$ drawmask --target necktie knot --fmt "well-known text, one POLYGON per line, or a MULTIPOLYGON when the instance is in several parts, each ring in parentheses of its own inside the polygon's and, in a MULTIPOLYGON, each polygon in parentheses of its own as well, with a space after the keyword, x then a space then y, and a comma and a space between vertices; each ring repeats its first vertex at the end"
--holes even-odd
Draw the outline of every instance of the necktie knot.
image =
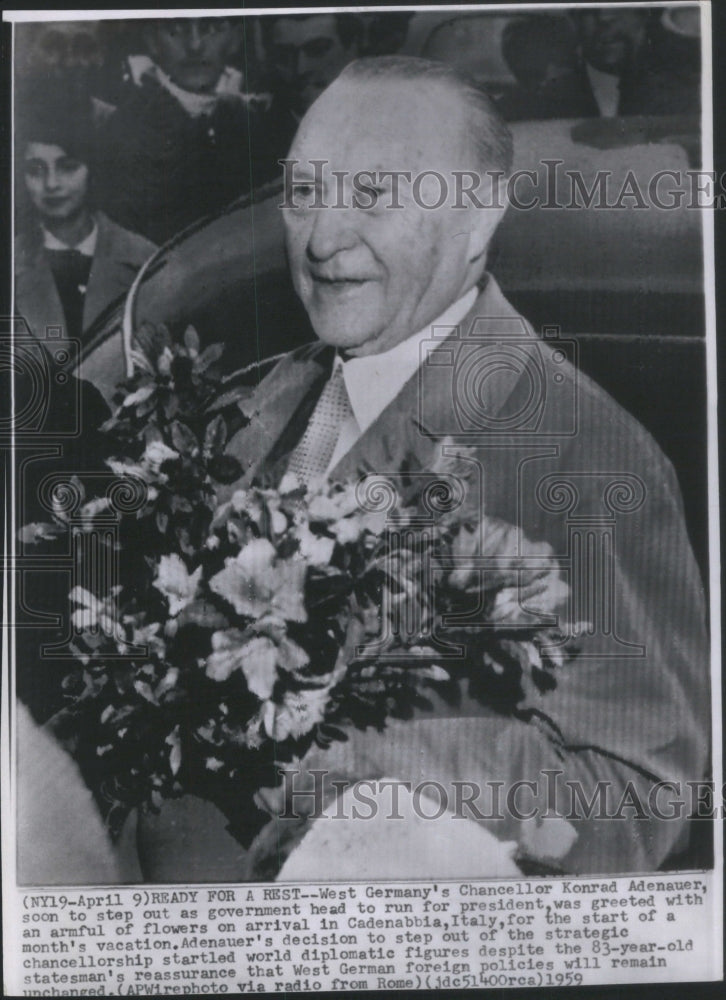
POLYGON ((298 444, 292 453, 287 470, 294 473, 300 482, 308 486, 322 479, 327 471, 335 450, 341 428, 352 412, 351 406, 344 380, 342 365, 337 364, 323 389, 304 433, 298 444))

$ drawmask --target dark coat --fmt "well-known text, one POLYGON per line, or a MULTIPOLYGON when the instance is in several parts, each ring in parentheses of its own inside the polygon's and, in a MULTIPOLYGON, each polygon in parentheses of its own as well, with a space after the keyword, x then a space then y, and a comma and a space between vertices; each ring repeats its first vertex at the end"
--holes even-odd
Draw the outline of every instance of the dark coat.
MULTIPOLYGON (((140 268, 156 249, 147 239, 118 225, 101 212, 94 214, 99 232, 84 301, 83 318, 83 331, 87 330, 103 311, 128 290, 140 268)), ((15 311, 27 321, 31 331, 41 340, 45 340, 45 331, 48 326, 61 326, 65 332, 65 319, 61 302, 50 267, 44 254, 40 233, 18 234, 15 249, 15 311)))
POLYGON ((103 128, 99 143, 104 158, 99 171, 100 203, 113 219, 161 244, 198 219, 219 209, 270 177, 260 175, 251 162, 250 139, 250 122, 255 116, 242 101, 220 98, 212 115, 190 116, 172 95, 153 79, 145 79, 140 86, 130 85, 125 89, 117 109, 103 128))
MULTIPOLYGON (((464 690, 456 721, 447 707, 419 715, 418 725, 392 723, 384 733, 351 733, 350 741, 312 754, 305 763, 354 777, 486 781, 544 781, 543 769, 557 769, 562 780, 579 781, 589 802, 600 780, 608 782, 613 811, 631 780, 644 801, 657 779, 683 781, 702 777, 708 759, 709 671, 703 589, 687 536, 678 485, 672 468, 648 433, 608 395, 557 352, 558 344, 539 341, 490 279, 471 312, 451 338, 436 343, 438 364, 425 363, 332 472, 331 479, 351 480, 364 471, 429 470, 447 433, 471 447, 481 473, 481 508, 494 517, 518 524, 528 538, 550 542, 577 597, 566 617, 590 622, 579 637, 579 655, 559 672, 556 690, 527 696, 516 717, 498 715, 464 690), (479 394, 469 397, 464 369, 475 370, 470 350, 492 351, 479 357, 487 372, 479 394), (516 359, 522 344, 531 360, 517 376, 501 360, 502 349, 516 359), (583 563, 586 546, 596 545, 595 564, 583 563)), ((245 481, 278 482, 325 379, 327 349, 317 342, 280 359, 242 408, 253 420, 230 441, 229 449, 246 467, 245 481)), ((574 820, 579 839, 556 866, 567 872, 596 873, 655 870, 680 843, 686 829, 684 821, 632 820, 630 811, 621 820, 574 820)), ((547 862, 547 849, 530 840, 525 826, 510 819, 488 824, 501 839, 517 836, 524 856, 547 862)))

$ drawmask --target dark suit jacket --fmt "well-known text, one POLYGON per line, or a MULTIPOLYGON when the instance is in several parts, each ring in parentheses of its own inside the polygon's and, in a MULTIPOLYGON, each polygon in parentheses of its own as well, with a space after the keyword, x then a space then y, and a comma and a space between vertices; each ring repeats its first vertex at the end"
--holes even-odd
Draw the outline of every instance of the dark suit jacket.
MULTIPOLYGON (((559 770, 557 780, 578 782, 589 801, 605 780, 610 813, 616 812, 630 781, 643 804, 656 781, 699 780, 707 765, 709 741, 709 668, 703 590, 687 536, 675 473, 649 434, 558 350, 558 344, 540 341, 506 300, 490 277, 470 314, 450 339, 438 342, 434 365, 426 362, 333 471, 332 479, 351 479, 366 471, 427 470, 440 450, 442 436, 450 433, 472 448, 481 478, 481 507, 487 514, 519 525, 529 539, 550 542, 578 599, 569 614, 593 624, 579 638, 580 655, 559 671, 556 690, 527 696, 516 719, 484 707, 464 690, 456 721, 443 703, 418 718, 421 725, 393 724, 383 733, 351 734, 351 741, 312 755, 308 763, 363 779, 385 775, 413 779, 492 781, 545 781, 542 770, 559 770), (476 371, 487 374, 471 392, 476 371), (595 563, 584 561, 588 548, 595 563)), ((289 353, 272 368, 242 407, 253 421, 234 436, 229 447, 246 469, 245 480, 273 483, 280 478, 326 376, 328 351, 319 343, 289 353)), ((574 819, 577 843, 553 865, 569 873, 654 871, 682 843, 687 807, 680 820, 634 819, 633 810, 620 810, 620 819, 574 819)), ((518 836, 523 856, 552 866, 552 849, 537 838, 535 826, 510 819, 486 823, 501 838, 518 836)), ((566 790, 559 809, 566 816, 572 795, 566 790)))
MULTIPOLYGON (((98 229, 98 236, 84 301, 83 318, 83 329, 87 330, 104 309, 128 290, 140 268, 157 248, 142 236, 124 229, 99 211, 95 216, 98 229)), ((50 267, 45 257, 39 234, 18 234, 15 250, 15 311, 25 318, 32 333, 44 341, 47 326, 61 326, 65 332, 65 319, 61 302, 50 267)))
MULTIPOLYGON (((192 223, 249 191, 251 182, 250 119, 256 117, 242 101, 220 100, 212 115, 195 117, 188 114, 174 96, 153 79, 145 78, 140 86, 129 84, 122 92, 118 106, 103 127, 100 139, 103 150, 103 161, 98 172, 99 202, 112 218, 161 245, 192 223)), ((254 182, 259 183, 268 178, 256 177, 254 182)))

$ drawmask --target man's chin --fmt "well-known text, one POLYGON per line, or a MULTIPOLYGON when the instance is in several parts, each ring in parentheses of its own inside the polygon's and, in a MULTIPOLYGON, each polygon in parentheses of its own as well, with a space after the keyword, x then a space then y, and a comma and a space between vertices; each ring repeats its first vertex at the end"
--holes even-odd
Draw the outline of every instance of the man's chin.
POLYGON ((172 80, 179 88, 188 92, 203 95, 208 95, 214 92, 219 76, 213 77, 205 72, 192 72, 185 74, 179 74, 176 79, 172 80))

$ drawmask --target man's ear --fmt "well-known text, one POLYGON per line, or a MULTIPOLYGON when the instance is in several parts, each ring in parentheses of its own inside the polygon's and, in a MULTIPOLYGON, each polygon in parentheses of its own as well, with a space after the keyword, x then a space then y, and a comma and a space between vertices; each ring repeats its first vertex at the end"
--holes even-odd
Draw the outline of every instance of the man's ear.
POLYGON ((485 193, 477 196, 484 207, 474 204, 470 205, 468 210, 471 223, 471 227, 469 239, 469 259, 472 264, 485 255, 492 238, 508 207, 508 183, 506 178, 502 177, 486 177, 485 193))

